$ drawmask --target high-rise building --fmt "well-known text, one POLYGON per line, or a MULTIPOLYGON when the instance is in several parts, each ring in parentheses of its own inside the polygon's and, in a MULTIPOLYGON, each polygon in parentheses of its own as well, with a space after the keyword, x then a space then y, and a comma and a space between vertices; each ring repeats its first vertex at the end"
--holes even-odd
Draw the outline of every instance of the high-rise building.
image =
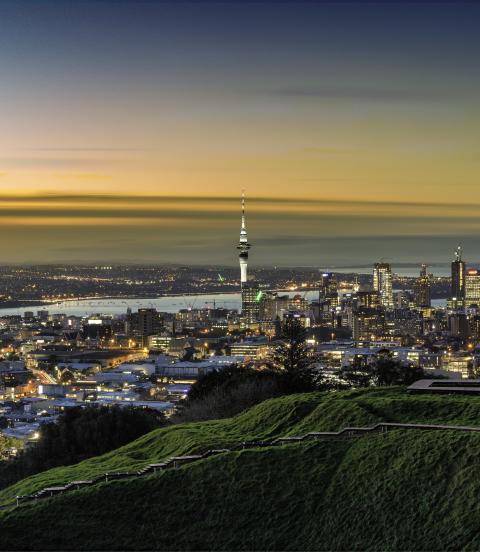
POLYGON ((112 324, 110 319, 95 318, 91 318, 82 326, 82 338, 85 340, 109 340, 112 336, 112 324))
POLYGON ((263 297, 263 293, 255 282, 251 282, 242 284, 242 319, 246 325, 253 324, 258 322, 260 316, 261 304, 263 297))
POLYGON ((465 298, 465 263, 462 259, 462 249, 460 245, 455 252, 455 258, 451 265, 451 300, 458 306, 463 306, 465 298))
POLYGON ((41 321, 43 321, 48 320, 49 316, 49 311, 45 310, 39 310, 41 311, 37 311, 37 318, 41 321))
POLYGON ((380 304, 379 292, 375 291, 358 291, 355 295, 357 307, 377 308, 380 304))
POLYGON ((422 264, 419 277, 417 280, 415 288, 415 303, 417 307, 427 307, 427 308, 431 306, 431 296, 430 292, 431 284, 431 279, 427 272, 427 264, 422 264))
POLYGON ((335 273, 325 272, 321 274, 320 289, 320 295, 322 299, 332 298, 337 296, 338 290, 338 283, 335 273))
POLYGON ((408 309, 413 301, 412 295, 409 290, 399 290, 393 293, 394 301, 394 309, 408 309))
POLYGON ((293 297, 289 299, 288 306, 288 310, 291 311, 302 312, 306 312, 310 310, 310 301, 305 297, 298 294, 293 297))
POLYGON ((364 341, 373 340, 377 338, 381 338, 385 332, 385 311, 382 309, 375 309, 362 307, 353 314, 353 323, 352 328, 354 341, 364 341))
POLYGON ((456 312, 448 315, 448 326, 450 334, 454 336, 460 337, 463 339, 467 339, 470 333, 468 320, 467 316, 465 312, 456 312))
POLYGON ((408 309, 396 309, 392 311, 388 311, 385 315, 385 333, 394 337, 404 337, 408 336, 413 337, 422 334, 423 319, 421 313, 408 309))
POLYGON ((464 306, 469 307, 473 305, 478 305, 480 308, 480 271, 476 269, 469 269, 466 271, 465 284, 465 293, 464 306))
POLYGON ((163 328, 163 322, 160 313, 154 308, 142 308, 135 312, 127 315, 126 324, 126 332, 128 336, 133 338, 137 344, 144 346, 148 346, 148 337, 159 333, 163 328))
POLYGON ((319 290, 319 305, 321 305, 328 310, 333 309, 338 305, 339 296, 338 291, 338 284, 337 279, 335 274, 330 272, 324 272, 321 276, 319 290))
POLYGON ((241 275, 241 284, 242 286, 247 283, 247 274, 248 256, 248 252, 251 246, 248 242, 246 226, 245 219, 245 198, 242 192, 242 210, 241 225, 239 243, 236 248, 239 250, 239 260, 241 275))
POLYGON ((387 309, 394 309, 392 282, 392 274, 391 265, 387 263, 375 263, 373 274, 373 289, 378 292, 380 297, 380 304, 387 309))
POLYGON ((276 292, 266 291, 260 301, 260 319, 266 321, 274 321, 278 318, 282 319, 285 313, 288 312, 289 308, 290 297, 287 295, 280 295, 276 292))

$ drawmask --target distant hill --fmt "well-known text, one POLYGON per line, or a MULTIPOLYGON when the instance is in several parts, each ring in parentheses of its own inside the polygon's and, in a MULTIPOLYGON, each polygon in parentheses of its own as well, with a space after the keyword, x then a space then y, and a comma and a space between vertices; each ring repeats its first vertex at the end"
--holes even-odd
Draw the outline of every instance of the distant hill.
MULTIPOLYGON (((4 550, 133 550, 451 550, 480 548, 480 434, 449 431, 399 430, 350 439, 290 444, 274 448, 259 448, 227 453, 155 475, 102 484, 15 509, 0 511, 0 547, 4 550)), ((29 478, 0 492, 0 503, 7 504, 15 495, 29 493, 46 486, 90 477, 106 471, 135 469, 173 455, 188 454, 249 439, 301 434, 315 430, 336 430, 348 425, 366 426, 379 421, 480 425, 480 397, 409 395, 401 388, 297 395, 267 401, 232 419, 175 426, 154 431, 120 449, 73 466, 53 469, 29 478)))

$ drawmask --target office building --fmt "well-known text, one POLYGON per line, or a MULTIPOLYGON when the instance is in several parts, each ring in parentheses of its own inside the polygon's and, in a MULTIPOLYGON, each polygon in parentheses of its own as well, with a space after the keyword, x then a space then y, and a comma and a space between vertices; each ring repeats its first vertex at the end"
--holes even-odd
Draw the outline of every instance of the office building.
POLYGON ((380 297, 380 304, 386 309, 393 309, 394 305, 393 301, 392 274, 391 265, 387 263, 377 263, 374 265, 373 278, 373 285, 374 291, 377 291, 380 297))
POLYGON ((407 290, 399 290, 394 293, 394 309, 409 309, 411 305, 412 301, 412 297, 411 293, 407 290))
POLYGON ((353 333, 353 339, 357 341, 366 341, 381 337, 385 334, 385 314, 381 309, 377 309, 362 307, 353 314, 353 325, 352 329, 353 333))
POLYGON ((420 308, 427 308, 431 306, 431 295, 430 291, 431 285, 431 277, 427 273, 427 264, 422 264, 419 278, 417 280, 415 290, 415 305, 420 308))
POLYGON ((335 274, 330 272, 325 272, 321 274, 320 287, 320 300, 330 300, 330 302, 336 302, 338 295, 338 284, 337 279, 335 274))
POLYGON ((275 292, 266 291, 263 296, 259 306, 260 308, 260 319, 264 321, 275 321, 277 318, 282 319, 284 315, 289 309, 290 297, 287 295, 279 295, 275 292))
POLYGON ((455 253, 455 258, 451 265, 451 300, 457 307, 461 307, 464 305, 465 293, 465 263, 462 259, 462 249, 459 245, 455 253))
POLYGON ((159 312, 154 308, 143 308, 135 312, 127 315, 126 326, 126 332, 136 345, 147 347, 149 336, 161 333, 163 326, 162 318, 159 312))
POLYGON ((480 271, 476 269, 469 269, 466 271, 465 282, 465 306, 469 307, 473 305, 476 305, 480 307, 480 271))
POLYGON ((260 317, 260 306, 263 299, 264 295, 255 282, 243 283, 241 292, 242 298, 242 311, 241 313, 244 324, 247 325, 253 324, 258 322, 260 317))
POLYGON ((379 295, 377 291, 359 291, 355 294, 356 302, 357 306, 359 307, 376 308, 380 306, 380 299, 379 295))
POLYGON ((448 326, 449 332, 452 336, 459 337, 463 339, 467 339, 470 333, 469 321, 467 315, 463 312, 456 312, 448 315, 448 326))

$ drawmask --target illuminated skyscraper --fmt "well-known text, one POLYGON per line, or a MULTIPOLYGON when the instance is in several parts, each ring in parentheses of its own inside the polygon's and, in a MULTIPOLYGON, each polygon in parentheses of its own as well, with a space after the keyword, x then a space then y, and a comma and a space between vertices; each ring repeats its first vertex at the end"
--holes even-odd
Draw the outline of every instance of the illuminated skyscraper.
POLYGON ((462 249, 459 244, 455 252, 455 258, 451 265, 451 300, 456 303, 457 306, 464 306, 465 294, 465 263, 462 259, 462 249))
POLYGON ((380 299, 378 291, 358 291, 356 294, 356 302, 358 308, 364 307, 369 308, 376 308, 380 306, 380 299))
POLYGON ((427 264, 422 264, 419 278, 417 280, 415 290, 415 303, 417 307, 431 307, 431 298, 430 293, 431 281, 430 277, 427 273, 427 264))
POLYGON ((242 317, 244 322, 247 326, 258 322, 262 303, 264 299, 264 295, 255 282, 253 282, 242 285, 242 317))
POLYGON ((394 305, 393 301, 392 278, 392 274, 391 265, 387 263, 375 263, 373 274, 373 290, 378 292, 380 297, 380 304, 387 309, 393 309, 394 305))
POLYGON ((239 244, 236 246, 239 251, 239 260, 241 275, 241 283, 242 287, 247 281, 247 272, 248 256, 248 252, 251 246, 248 242, 246 226, 245 219, 245 198, 242 192, 242 211, 241 224, 239 244))
POLYGON ((466 307, 469 307, 473 305, 477 305, 480 306, 480 271, 476 269, 469 269, 466 271, 465 284, 465 300, 464 302, 466 307))
POLYGON ((352 331, 354 340, 359 341, 363 341, 372 340, 383 335, 385 332, 385 311, 382 309, 375 309, 362 307, 355 312, 353 316, 352 331))
POLYGON ((337 283, 337 279, 334 273, 329 272, 325 272, 321 274, 320 289, 320 299, 336 299, 338 295, 337 283))

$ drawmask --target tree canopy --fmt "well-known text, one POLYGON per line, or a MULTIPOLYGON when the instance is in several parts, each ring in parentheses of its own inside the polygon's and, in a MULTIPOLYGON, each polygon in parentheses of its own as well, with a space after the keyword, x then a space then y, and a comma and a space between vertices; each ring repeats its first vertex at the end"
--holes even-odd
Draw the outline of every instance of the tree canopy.
POLYGON ((390 351, 383 350, 378 353, 376 360, 371 364, 365 364, 355 363, 351 366, 342 368, 339 373, 339 378, 348 385, 356 388, 360 388, 372 386, 383 386, 410 385, 424 376, 424 372, 421 368, 403 363, 397 359, 393 358, 390 351))
POLYGON ((56 466, 67 465, 79 462, 90 457, 99 455, 122 446, 148 432, 167 423, 164 415, 151 409, 113 407, 105 407, 69 408, 60 415, 56 423, 43 424, 40 428, 38 441, 13 460, 5 463, 0 470, 0 482, 2 486, 18 479, 56 466))
POLYGON ((298 319, 294 318, 288 318, 282 323, 280 339, 278 343, 273 349, 270 359, 273 366, 280 371, 282 382, 282 386, 286 392, 301 392, 312 391, 320 387, 321 379, 319 373, 315 368, 316 356, 310 351, 306 341, 307 331, 298 319))

